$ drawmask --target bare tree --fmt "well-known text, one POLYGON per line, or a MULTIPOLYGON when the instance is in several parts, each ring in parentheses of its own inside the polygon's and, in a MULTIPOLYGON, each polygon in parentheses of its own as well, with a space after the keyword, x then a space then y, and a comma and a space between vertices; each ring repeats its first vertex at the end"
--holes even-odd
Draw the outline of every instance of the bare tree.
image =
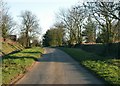
POLYGON ((24 33, 26 41, 25 39, 25 43, 26 47, 29 47, 30 45, 30 39, 33 35, 34 36, 40 32, 40 29, 37 18, 36 16, 32 14, 33 13, 29 11, 25 11, 21 13, 22 23, 21 27, 22 26, 21 30, 23 34, 24 33))
POLYGON ((85 13, 84 7, 82 6, 75 6, 71 9, 70 14, 70 16, 73 20, 73 28, 75 31, 76 44, 78 44, 82 43, 82 28, 83 22, 86 16, 85 13))
POLYGON ((0 9, 1 7, 0 12, 0 37, 2 37, 2 32, 1 28, 2 24, 2 1, 0 0, 0 9))
POLYGON ((111 5, 112 9, 107 5, 105 3, 101 2, 101 3, 104 7, 107 12, 109 12, 109 16, 112 18, 116 19, 120 21, 120 1, 118 0, 119 1, 116 0, 116 2, 111 2, 112 4, 111 5))
POLYGON ((10 31, 14 31, 13 30, 14 25, 12 17, 10 16, 8 11, 10 10, 7 8, 7 4, 1 0, 0 3, 1 10, 0 15, 1 15, 0 22, 1 20, 0 28, 2 32, 2 37, 4 38, 4 42, 5 40, 8 36, 10 31))
POLYGON ((113 10, 111 9, 114 9, 113 3, 115 2, 105 2, 97 1, 95 2, 87 2, 87 5, 84 6, 88 8, 87 9, 91 12, 89 12, 96 20, 102 28, 101 27, 102 35, 102 36, 104 43, 109 43, 113 42, 113 37, 114 35, 113 36, 114 32, 113 34, 114 28, 112 28, 113 26, 113 21, 116 20, 112 17, 111 16, 109 11, 105 9, 113 10))
POLYGON ((72 7, 73 8, 66 10, 68 11, 61 10, 59 14, 58 13, 58 18, 59 18, 61 22, 63 22, 67 33, 68 39, 68 43, 71 45, 76 44, 80 44, 82 41, 82 24, 84 20, 85 16, 84 15, 84 11, 83 6, 76 6, 72 7))

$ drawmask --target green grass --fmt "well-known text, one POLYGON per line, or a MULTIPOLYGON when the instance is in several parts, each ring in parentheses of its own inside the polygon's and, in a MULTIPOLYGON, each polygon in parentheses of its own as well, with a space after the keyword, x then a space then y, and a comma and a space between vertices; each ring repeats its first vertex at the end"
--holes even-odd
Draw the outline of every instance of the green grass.
POLYGON ((12 54, 5 56, 3 60, 2 61, 2 83, 4 84, 8 84, 13 80, 14 80, 17 75, 26 73, 27 70, 25 69, 30 66, 31 66, 31 64, 37 60, 37 57, 38 59, 41 55, 43 51, 43 49, 38 47, 33 47, 35 48, 25 49, 22 51, 18 53, 12 54))
POLYGON ((80 49, 70 48, 59 48, 64 51, 74 58, 75 60, 79 61, 81 65, 85 66, 85 67, 93 72, 99 77, 103 79, 109 84, 114 84, 112 85, 120 84, 120 59, 114 59, 107 57, 102 57, 97 55, 93 53, 89 53, 80 49))

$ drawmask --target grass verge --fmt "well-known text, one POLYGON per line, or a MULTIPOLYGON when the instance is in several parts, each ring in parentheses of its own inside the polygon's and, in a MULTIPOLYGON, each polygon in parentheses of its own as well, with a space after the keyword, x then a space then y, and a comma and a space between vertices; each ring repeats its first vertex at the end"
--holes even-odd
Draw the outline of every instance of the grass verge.
POLYGON ((12 52, 17 51, 23 50, 24 48, 22 45, 17 42, 13 44, 8 43, 4 42, 0 42, 2 45, 2 47, 0 49, 0 55, 6 55, 12 52))
POLYGON ((32 65, 32 63, 36 61, 38 57, 39 58, 42 54, 43 53, 43 49, 38 47, 33 47, 35 48, 25 49, 22 51, 18 53, 8 55, 3 58, 2 63, 2 84, 8 84, 13 80, 20 74, 22 74, 26 73, 27 69, 25 69, 32 65))
POLYGON ((76 60, 80 62, 80 64, 81 64, 87 68, 88 69, 95 73, 97 76, 105 80, 108 84, 115 85, 120 85, 120 59, 114 59, 107 57, 101 57, 95 54, 91 53, 89 53, 80 49, 70 48, 59 48, 64 51, 76 60))

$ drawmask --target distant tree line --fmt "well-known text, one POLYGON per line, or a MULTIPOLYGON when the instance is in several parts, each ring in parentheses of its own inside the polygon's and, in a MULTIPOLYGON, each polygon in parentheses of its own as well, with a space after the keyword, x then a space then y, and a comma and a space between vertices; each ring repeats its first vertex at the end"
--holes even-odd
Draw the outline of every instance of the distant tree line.
POLYGON ((25 47, 36 46, 40 45, 40 43, 38 39, 38 38, 40 34, 40 29, 41 29, 38 22, 37 17, 30 11, 25 11, 21 12, 20 16, 19 16, 21 19, 21 24, 17 24, 13 19, 9 13, 9 8, 7 7, 7 3, 6 3, 1 0, 0 1, 0 9, 1 7, 0 12, 0 32, 1 36, 4 40, 5 42, 7 37, 8 39, 9 37, 9 35, 14 35, 12 34, 19 36, 17 41, 23 45, 25 47), (16 31, 20 31, 18 33, 14 34, 16 31))
POLYGON ((95 0, 92 2, 86 2, 81 5, 80 4, 72 6, 70 9, 64 9, 60 10, 60 11, 57 15, 56 22, 57 20, 57 25, 58 27, 53 26, 53 28, 52 28, 46 32, 46 33, 43 37, 43 44, 47 46, 59 46, 67 44, 65 45, 70 45, 70 46, 83 43, 83 42, 88 43, 103 43, 107 44, 111 43, 120 42, 120 2, 119 0, 115 2, 116 1, 110 0, 108 1, 110 2, 105 1, 105 2, 99 0, 95 0), (62 29, 60 33, 59 31, 60 29, 59 27, 63 28, 62 29), (62 36, 61 34, 62 32, 62 36), (59 38, 60 37, 62 38, 59 38))
POLYGON ((50 28, 50 31, 49 29, 43 37, 43 45, 46 46, 62 46, 64 38, 63 39, 64 35, 64 29, 62 28, 64 28, 62 24, 63 23, 57 23, 53 26, 55 27, 50 28))

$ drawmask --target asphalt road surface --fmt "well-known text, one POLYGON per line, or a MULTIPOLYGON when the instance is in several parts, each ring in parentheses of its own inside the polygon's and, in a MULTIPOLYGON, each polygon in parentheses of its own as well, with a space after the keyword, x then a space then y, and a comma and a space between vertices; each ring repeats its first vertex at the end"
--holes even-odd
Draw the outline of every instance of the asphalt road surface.
POLYGON ((95 77, 89 73, 89 72, 79 65, 79 63, 74 60, 68 55, 62 51, 58 49, 50 48, 45 48, 45 53, 42 58, 39 59, 39 60, 31 70, 32 71, 30 71, 20 80, 15 84, 103 84, 103 82, 99 80, 95 77))

